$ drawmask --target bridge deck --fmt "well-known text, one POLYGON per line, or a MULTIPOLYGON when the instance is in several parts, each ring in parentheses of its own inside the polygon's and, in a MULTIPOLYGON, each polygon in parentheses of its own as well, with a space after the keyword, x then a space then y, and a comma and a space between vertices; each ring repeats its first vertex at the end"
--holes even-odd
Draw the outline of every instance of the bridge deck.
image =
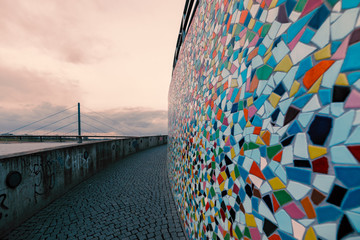
POLYGON ((130 156, 116 163, 82 183, 38 213, 10 233, 5 239, 136 239, 185 239, 181 221, 177 214, 175 204, 170 189, 167 173, 166 160, 167 150, 166 146, 160 146, 130 156))

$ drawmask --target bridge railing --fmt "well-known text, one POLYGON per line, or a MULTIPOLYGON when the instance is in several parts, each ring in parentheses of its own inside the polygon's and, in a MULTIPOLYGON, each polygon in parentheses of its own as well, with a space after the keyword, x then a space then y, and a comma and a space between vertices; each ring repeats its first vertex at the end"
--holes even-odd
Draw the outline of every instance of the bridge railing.
MULTIPOLYGON (((147 137, 145 136, 125 136, 115 135, 117 136, 111 135, 84 135, 80 136, 76 135, 0 135, 0 142, 57 142, 78 141, 80 137, 82 141, 102 140, 123 139, 134 138, 147 137)), ((159 135, 160 137, 163 136, 167 136, 165 135, 159 135)))

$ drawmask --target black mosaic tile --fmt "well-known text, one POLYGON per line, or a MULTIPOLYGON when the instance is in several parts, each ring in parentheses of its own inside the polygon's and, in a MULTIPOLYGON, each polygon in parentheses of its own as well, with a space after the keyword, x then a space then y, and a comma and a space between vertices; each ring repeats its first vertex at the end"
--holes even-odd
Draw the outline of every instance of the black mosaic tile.
POLYGON ((295 106, 290 106, 285 116, 284 123, 284 125, 286 125, 296 118, 296 117, 299 113, 300 111, 299 109, 294 107, 295 106))
POLYGON ((291 144, 294 138, 294 136, 290 136, 281 141, 281 144, 285 147, 291 144))
POLYGON ((253 192, 252 194, 252 190, 250 186, 248 185, 246 185, 245 188, 246 193, 251 199, 253 192))
POLYGON ((346 215, 344 214, 342 219, 341 220, 338 230, 337 235, 337 239, 341 239, 346 236, 354 232, 354 230, 349 221, 346 215))
POLYGON ((327 202, 337 206, 341 206, 341 204, 347 191, 348 190, 340 186, 335 184, 329 196, 326 201, 327 202))
POLYGON ((307 168, 311 168, 311 165, 309 160, 294 160, 293 163, 294 161, 294 166, 297 167, 307 168))
POLYGON ((316 115, 309 128, 308 132, 307 132, 310 137, 311 141, 315 144, 322 145, 324 144, 331 130, 332 126, 332 118, 323 116, 316 115))
POLYGON ((266 218, 265 217, 263 228, 263 230, 268 237, 273 233, 275 232, 278 227, 273 223, 266 218))
POLYGON ((266 195, 262 197, 264 198, 263 199, 264 201, 271 211, 272 212, 274 212, 272 203, 270 195, 266 195))
POLYGON ((333 90, 333 94, 332 101, 335 102, 344 102, 349 94, 350 94, 350 87, 346 86, 334 86, 333 90))

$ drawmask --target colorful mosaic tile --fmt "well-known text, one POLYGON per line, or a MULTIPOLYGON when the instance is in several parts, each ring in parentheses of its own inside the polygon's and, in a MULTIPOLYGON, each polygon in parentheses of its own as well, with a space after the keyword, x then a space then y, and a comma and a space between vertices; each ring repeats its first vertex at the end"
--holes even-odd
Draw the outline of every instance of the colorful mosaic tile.
POLYGON ((189 237, 193 239, 307 239, 360 239, 360 4, 360 0, 200 0, 197 10, 183 44, 174 70, 169 92, 169 175, 172 189, 189 237))

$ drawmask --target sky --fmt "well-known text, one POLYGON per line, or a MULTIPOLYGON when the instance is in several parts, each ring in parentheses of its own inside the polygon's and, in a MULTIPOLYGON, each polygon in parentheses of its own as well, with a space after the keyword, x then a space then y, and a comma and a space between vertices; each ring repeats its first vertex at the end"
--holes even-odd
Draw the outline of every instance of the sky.
MULTIPOLYGON (((81 103, 81 112, 98 121, 88 122, 88 133, 105 132, 111 134, 126 134, 137 133, 134 135, 167 134, 167 96, 171 77, 173 58, 185 0, 75 0, 34 0, 30 1, 16 0, 0 0, 0 133, 5 133, 62 110, 81 103)), ((34 130, 75 113, 78 109, 73 108, 51 118, 18 130, 12 133, 44 134, 68 123, 69 118, 34 132, 34 130)), ((64 133, 72 129, 63 128, 51 134, 64 133)))

